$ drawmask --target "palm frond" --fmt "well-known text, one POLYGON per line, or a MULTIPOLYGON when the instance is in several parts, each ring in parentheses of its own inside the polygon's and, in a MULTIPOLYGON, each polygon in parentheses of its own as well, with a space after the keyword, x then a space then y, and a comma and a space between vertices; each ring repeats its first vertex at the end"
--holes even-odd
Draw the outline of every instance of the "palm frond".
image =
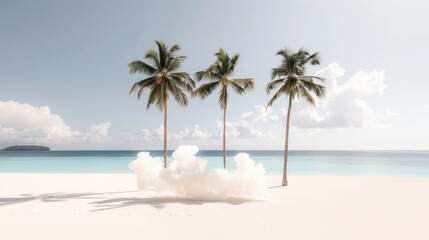
POLYGON ((218 66, 215 64, 211 64, 207 69, 203 71, 199 71, 194 74, 195 79, 199 82, 200 81, 204 79, 211 80, 218 80, 218 81, 222 79, 222 75, 219 72, 217 68, 218 66))
POLYGON ((156 84, 152 86, 150 92, 147 103, 146 108, 149 109, 151 105, 157 102, 158 102, 159 98, 161 98, 161 87, 157 84, 156 84))
POLYGON ((246 90, 245 90, 244 86, 242 86, 239 84, 233 81, 228 81, 228 84, 231 85, 232 89, 237 93, 240 94, 244 94, 246 90))
POLYGON ((193 94, 192 92, 192 97, 194 97, 198 96, 202 99, 204 99, 210 95, 214 90, 214 89, 220 85, 220 82, 218 81, 214 81, 206 83, 205 83, 201 85, 201 86, 194 90, 193 94))
POLYGON ((150 87, 151 87, 151 85, 155 84, 155 77, 149 77, 145 79, 144 79, 133 84, 129 92, 129 94, 133 93, 135 91, 139 90, 137 96, 138 99, 140 99, 142 92, 145 88, 150 87))
POLYGON ((304 76, 307 78, 303 79, 300 79, 300 84, 305 88, 311 91, 312 92, 314 92, 317 97, 324 97, 326 93, 326 90, 324 86, 314 83, 310 77, 308 76, 304 76))
POLYGON ((168 88, 167 83, 168 85, 168 81, 162 81, 161 84, 158 85, 160 90, 159 93, 158 97, 155 104, 156 104, 157 108, 161 111, 165 110, 164 109, 164 106, 167 102, 169 98, 168 88))
POLYGON ((296 88, 298 89, 297 96, 300 97, 304 98, 306 101, 312 105, 315 105, 315 100, 314 98, 309 91, 305 87, 301 86, 302 87, 296 88))
POLYGON ((253 90, 254 88, 254 82, 252 78, 245 78, 241 79, 234 79, 228 80, 228 83, 232 83, 236 84, 240 86, 245 90, 253 90))
POLYGON ((301 97, 305 98, 310 103, 314 104, 315 100, 311 93, 313 92, 316 96, 321 97, 325 96, 325 88, 321 85, 314 83, 314 80, 324 81, 324 79, 320 77, 310 76, 305 76, 306 69, 308 64, 320 64, 320 59, 318 53, 311 54, 303 48, 296 52, 291 51, 286 48, 278 51, 277 54, 282 57, 281 63, 279 67, 273 69, 271 75, 272 81, 267 85, 266 90, 268 94, 282 83, 283 85, 274 95, 267 105, 271 106, 276 99, 282 94, 290 95, 293 99, 301 97))
POLYGON ((185 94, 183 89, 173 81, 168 81, 166 85, 166 86, 168 90, 173 96, 175 100, 179 105, 183 106, 187 106, 188 102, 188 100, 186 94, 185 94))
POLYGON ((268 95, 271 91, 272 90, 276 88, 282 83, 284 83, 285 79, 286 78, 282 78, 272 81, 271 82, 267 84, 266 91, 268 95))
POLYGON ((154 41, 156 42, 158 49, 158 56, 161 68, 165 68, 166 67, 166 63, 168 59, 167 47, 164 42, 163 42, 159 40, 154 41))
POLYGON ((200 81, 205 78, 208 78, 209 74, 210 76, 210 71, 209 73, 206 69, 205 71, 199 71, 194 74, 195 79, 198 81, 200 81))
POLYGON ((279 77, 285 77, 287 76, 289 72, 283 67, 281 66, 277 68, 273 68, 272 70, 271 79, 273 80, 279 77))
POLYGON ((322 82, 323 82, 327 79, 317 76, 302 76, 301 79, 308 81, 313 81, 311 80, 316 79, 322 82))
POLYGON ((309 56, 306 60, 306 62, 308 62, 312 65, 319 65, 320 63, 320 57, 318 52, 315 53, 309 56))
POLYGON ((278 55, 285 57, 283 58, 288 58, 290 54, 291 51, 287 48, 283 48, 285 49, 281 49, 275 54, 278 55))
POLYGON ((127 66, 129 66, 130 74, 140 73, 144 74, 148 74, 148 75, 156 73, 157 70, 153 67, 141 61, 137 60, 132 62, 127 66))
POLYGON ((270 100, 267 105, 269 107, 271 107, 274 102, 282 95, 286 95, 286 90, 285 92, 286 85, 284 85, 279 89, 277 91, 270 100))
POLYGON ((168 61, 166 68, 168 72, 175 71, 179 69, 182 63, 186 58, 186 56, 180 56, 178 57, 170 58, 168 61))
POLYGON ((145 58, 151 60, 153 64, 157 66, 157 70, 160 71, 162 70, 162 68, 159 57, 158 58, 158 54, 155 50, 151 49, 153 50, 150 50, 146 53, 145 58))
POLYGON ((228 75, 233 73, 235 69, 235 67, 237 63, 240 56, 238 53, 236 54, 230 59, 229 64, 228 70, 227 73, 228 71, 228 75))
POLYGON ((217 58, 217 62, 214 64, 217 65, 217 72, 224 76, 227 76, 232 73, 230 71, 229 73, 230 66, 230 62, 231 60, 228 54, 224 49, 220 48, 219 50, 215 55, 217 58))
POLYGON ((297 54, 298 56, 303 57, 308 56, 309 54, 309 53, 305 48, 301 47, 298 51, 297 54))
POLYGON ((189 84, 184 82, 184 79, 176 76, 169 76, 168 78, 170 79, 171 83, 178 87, 178 88, 182 89, 187 92, 192 94, 194 88, 195 87, 189 84))
POLYGON ((195 86, 195 83, 188 73, 177 71, 186 57, 182 56, 175 57, 174 53, 181 49, 178 45, 174 45, 169 49, 162 41, 156 40, 157 50, 150 50, 146 53, 145 58, 152 62, 152 66, 141 61, 134 61, 129 64, 131 74, 132 73, 143 73, 151 76, 141 81, 134 83, 130 89, 130 93, 137 91, 137 98, 140 99, 145 89, 150 89, 146 107, 150 108, 154 103, 162 112, 166 104, 171 93, 173 95, 175 100, 181 105, 185 106, 188 102, 188 100, 185 91, 192 92, 195 86))
POLYGON ((169 51, 171 52, 169 53, 173 53, 179 50, 180 50, 180 46, 176 44, 172 46, 169 51))
POLYGON ((228 55, 224 49, 222 48, 221 48, 213 55, 217 56, 220 61, 225 62, 228 57, 228 55))
POLYGON ((193 92, 192 97, 199 96, 203 99, 212 93, 217 86, 222 85, 222 87, 219 93, 219 103, 222 109, 226 106, 224 99, 228 97, 227 90, 227 86, 230 84, 234 91, 240 94, 244 94, 247 90, 251 90, 254 88, 254 84, 253 79, 249 78, 228 80, 228 76, 232 74, 234 70, 239 58, 239 54, 233 55, 231 59, 228 54, 224 49, 220 48, 214 55, 216 58, 215 62, 209 66, 206 70, 197 72, 194 75, 196 80, 199 81, 205 79, 210 82, 203 84, 193 92))
POLYGON ((189 74, 185 72, 174 72, 169 74, 169 76, 171 76, 179 86, 185 87, 188 92, 192 92, 195 87, 195 81, 191 78, 189 74), (180 81, 177 81, 178 80, 180 81))

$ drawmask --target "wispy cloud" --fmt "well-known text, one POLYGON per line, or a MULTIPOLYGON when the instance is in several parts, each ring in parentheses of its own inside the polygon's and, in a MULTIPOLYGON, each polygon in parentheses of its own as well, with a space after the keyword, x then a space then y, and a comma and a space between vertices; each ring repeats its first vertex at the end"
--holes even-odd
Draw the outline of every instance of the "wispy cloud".
POLYGON ((195 124, 192 130, 189 130, 189 128, 186 128, 183 130, 173 134, 173 138, 177 140, 180 139, 206 139, 211 138, 211 134, 206 133, 201 130, 200 131, 199 125, 195 124))
MULTIPOLYGON (((181 140, 202 139, 208 139, 212 137, 212 135, 205 132, 201 130, 198 124, 195 124, 191 130, 187 127, 177 132, 167 132, 167 139, 181 140)), ((161 124, 159 127, 153 130, 146 129, 142 129, 138 135, 139 136, 129 136, 127 140, 129 142, 139 142, 143 141, 150 142, 154 140, 162 140, 164 136, 164 128, 161 124)))

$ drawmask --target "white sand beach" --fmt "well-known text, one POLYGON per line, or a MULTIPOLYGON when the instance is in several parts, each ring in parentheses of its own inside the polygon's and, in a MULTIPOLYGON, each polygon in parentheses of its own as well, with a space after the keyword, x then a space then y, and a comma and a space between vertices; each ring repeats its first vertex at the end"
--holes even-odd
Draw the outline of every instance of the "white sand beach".
POLYGON ((0 240, 53 239, 71 240, 98 239, 108 240, 157 239, 320 239, 338 240, 351 239, 429 239, 429 178, 392 177, 322 176, 290 176, 288 187, 279 187, 280 176, 267 176, 271 197, 271 201, 261 201, 231 200, 219 202, 211 202, 168 197, 159 197, 152 191, 137 191, 136 176, 132 174, 23 174, 1 173, 0 178, 0 240))

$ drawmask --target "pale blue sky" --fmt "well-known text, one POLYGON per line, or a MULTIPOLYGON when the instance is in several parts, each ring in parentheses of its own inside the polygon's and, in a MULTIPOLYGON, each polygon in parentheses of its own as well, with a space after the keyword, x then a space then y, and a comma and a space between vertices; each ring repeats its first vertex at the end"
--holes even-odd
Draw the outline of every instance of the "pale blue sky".
MULTIPOLYGON (((0 0, 0 147, 12 144, 31 143, 43 143, 55 149, 161 149, 162 143, 155 131, 162 123, 162 114, 155 108, 145 111, 145 102, 128 95, 129 87, 143 76, 129 76, 127 63, 137 59, 142 59, 146 51, 155 47, 154 40, 161 39, 169 45, 178 44, 182 47, 181 54, 188 56, 182 69, 191 73, 206 68, 213 60, 213 53, 221 46, 231 53, 240 53, 241 57, 234 77, 254 77, 257 89, 245 96, 231 96, 229 104, 228 119, 234 127, 229 129, 232 135, 228 142, 229 149, 282 149, 284 141, 284 124, 281 109, 286 106, 286 99, 277 101, 269 115, 255 111, 256 104, 265 106, 269 99, 264 90, 270 78, 270 71, 280 63, 274 52, 285 46, 296 49, 302 46, 312 52, 319 51, 322 58, 321 66, 309 68, 310 75, 323 68, 329 77, 336 71, 339 89, 347 89, 335 93, 311 113, 306 104, 300 103, 294 105, 293 126, 290 145, 292 149, 429 149, 428 135, 429 107, 427 72, 429 45, 429 16, 425 13, 429 6, 425 1, 342 1, 338 0, 262 1, 71 1, 10 1, 0 0), (49 107, 50 113, 40 113, 42 105, 49 107), (241 116, 247 112, 254 112, 251 119, 241 116), (366 84, 371 88, 369 92, 359 87, 366 84), (340 77, 339 69, 346 70, 340 77)), ((223 117, 215 94, 204 101, 193 99, 185 110, 171 101, 169 116, 170 148, 183 144, 197 144, 203 149, 221 149, 217 122, 223 117), (199 124, 199 132, 193 132, 194 124, 199 124)), ((326 85, 331 86, 335 80, 328 78, 326 85)))

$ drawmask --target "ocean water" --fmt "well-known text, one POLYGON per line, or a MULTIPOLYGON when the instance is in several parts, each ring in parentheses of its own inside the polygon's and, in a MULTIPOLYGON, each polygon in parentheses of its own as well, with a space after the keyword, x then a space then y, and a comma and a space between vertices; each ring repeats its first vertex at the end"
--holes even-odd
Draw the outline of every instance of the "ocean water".
MULTIPOLYGON (((289 151, 288 173, 292 175, 371 175, 394 176, 408 176, 429 177, 429 151, 289 151)), ((131 173, 127 164, 136 159, 136 154, 140 151, 84 151, 10 152, 0 151, 0 172, 5 173, 131 173)), ((262 163, 268 174, 281 174, 283 167, 283 151, 263 151, 244 150, 240 151, 227 151, 227 164, 229 169, 235 169, 233 158, 238 152, 247 152, 253 160, 258 163, 262 163)), ((222 151, 199 151, 198 156, 206 160, 210 169, 222 167, 222 151)), ((151 155, 162 158, 163 151, 149 151, 151 155)), ((170 160, 172 151, 169 151, 170 160)))

